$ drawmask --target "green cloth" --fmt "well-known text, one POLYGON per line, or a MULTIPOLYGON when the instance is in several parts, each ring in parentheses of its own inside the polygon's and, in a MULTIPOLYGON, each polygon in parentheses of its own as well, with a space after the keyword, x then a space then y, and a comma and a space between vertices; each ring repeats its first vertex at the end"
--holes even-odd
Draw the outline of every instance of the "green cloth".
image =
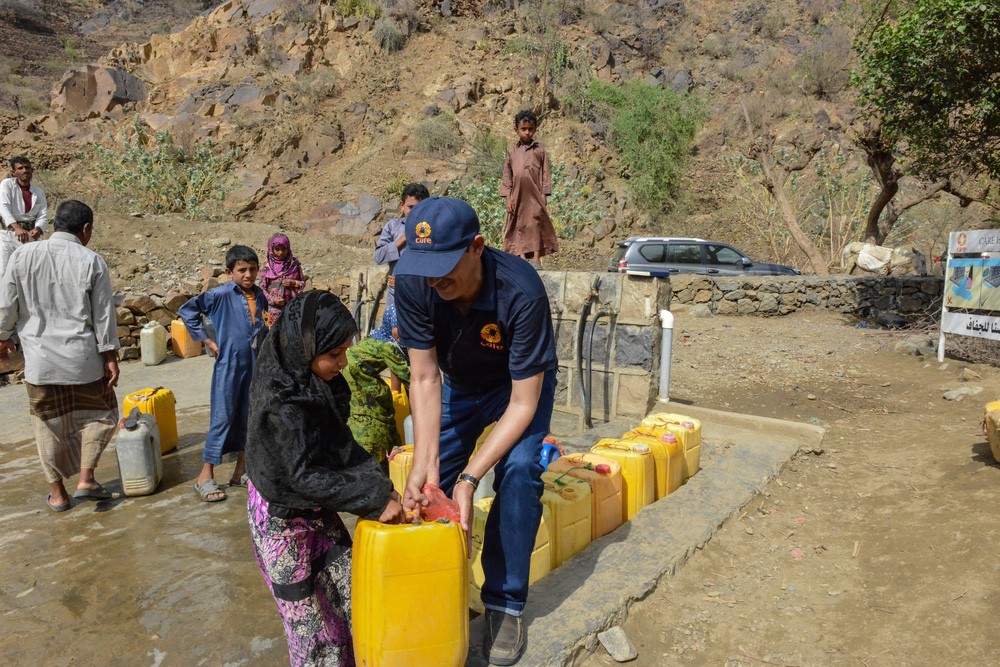
POLYGON ((385 462, 389 450, 402 444, 397 430, 391 389, 381 375, 386 368, 397 376, 406 387, 410 382, 410 371, 406 359, 397 346, 368 337, 361 340, 348 350, 348 365, 343 374, 351 389, 350 415, 348 424, 357 442, 379 462, 385 462))

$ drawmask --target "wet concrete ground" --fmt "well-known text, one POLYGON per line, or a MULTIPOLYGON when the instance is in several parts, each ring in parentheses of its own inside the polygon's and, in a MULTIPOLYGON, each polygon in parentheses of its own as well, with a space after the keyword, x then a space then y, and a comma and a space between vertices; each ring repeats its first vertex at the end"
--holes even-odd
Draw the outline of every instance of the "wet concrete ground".
MULTIPOLYGON (((175 391, 180 437, 179 449, 164 457, 164 478, 154 495, 129 499, 122 495, 114 448, 106 449, 95 476, 119 497, 99 503, 86 500, 65 513, 52 513, 45 504, 47 485, 39 467, 23 385, 0 387, 0 568, 0 651, 5 665, 220 666, 288 664, 283 628, 255 562, 247 528, 245 488, 230 488, 227 501, 209 504, 199 501, 192 484, 201 466, 201 452, 207 427, 211 357, 182 360, 171 357, 157 368, 136 363, 124 364, 117 398, 146 387, 164 385, 175 391)), ((225 463, 215 471, 220 483, 229 479, 234 463, 225 463)), ((71 492, 77 480, 66 483, 71 492)))

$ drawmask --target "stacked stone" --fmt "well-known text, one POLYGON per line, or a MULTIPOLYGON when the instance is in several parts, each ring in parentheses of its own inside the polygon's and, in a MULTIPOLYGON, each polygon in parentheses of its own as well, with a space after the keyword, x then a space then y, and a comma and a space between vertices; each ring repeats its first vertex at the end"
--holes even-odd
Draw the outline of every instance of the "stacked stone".
POLYGON ((904 316, 931 314, 940 310, 943 282, 940 277, 901 276, 897 277, 848 277, 842 276, 818 277, 740 276, 730 277, 709 277, 690 274, 671 277, 671 310, 699 307, 717 315, 736 315, 781 316, 803 309, 821 309, 856 315, 867 316, 872 312, 886 312, 904 316))
POLYGON ((127 293, 116 296, 116 310, 117 332, 121 347, 119 358, 123 361, 134 360, 140 358, 140 336, 142 328, 152 320, 167 328, 168 350, 171 350, 170 330, 171 322, 178 318, 177 314, 181 306, 195 294, 214 288, 227 281, 222 268, 206 266, 200 269, 201 280, 192 279, 182 282, 180 289, 166 290, 154 287, 146 293, 127 293))

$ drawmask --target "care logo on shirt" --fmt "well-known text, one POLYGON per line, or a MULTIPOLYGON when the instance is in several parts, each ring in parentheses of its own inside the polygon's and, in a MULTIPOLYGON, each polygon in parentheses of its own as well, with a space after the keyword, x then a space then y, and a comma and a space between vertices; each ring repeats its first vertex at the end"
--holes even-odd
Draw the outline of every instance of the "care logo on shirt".
POLYGON ((425 221, 420 221, 415 228, 415 234, 416 236, 415 243, 420 244, 429 244, 433 242, 429 237, 431 233, 431 227, 429 223, 425 221))
POLYGON ((496 323, 490 323, 481 328, 481 346, 494 350, 501 351, 505 349, 502 340, 500 329, 496 323))

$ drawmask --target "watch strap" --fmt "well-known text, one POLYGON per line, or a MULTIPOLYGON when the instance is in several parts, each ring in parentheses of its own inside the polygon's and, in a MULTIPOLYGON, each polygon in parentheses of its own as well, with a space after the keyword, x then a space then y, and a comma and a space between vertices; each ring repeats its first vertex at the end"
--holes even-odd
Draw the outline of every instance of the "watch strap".
POLYGON ((473 486, 473 490, 479 489, 478 488, 480 480, 474 476, 468 473, 463 472, 459 474, 457 478, 456 483, 460 482, 464 482, 468 483, 473 486))

